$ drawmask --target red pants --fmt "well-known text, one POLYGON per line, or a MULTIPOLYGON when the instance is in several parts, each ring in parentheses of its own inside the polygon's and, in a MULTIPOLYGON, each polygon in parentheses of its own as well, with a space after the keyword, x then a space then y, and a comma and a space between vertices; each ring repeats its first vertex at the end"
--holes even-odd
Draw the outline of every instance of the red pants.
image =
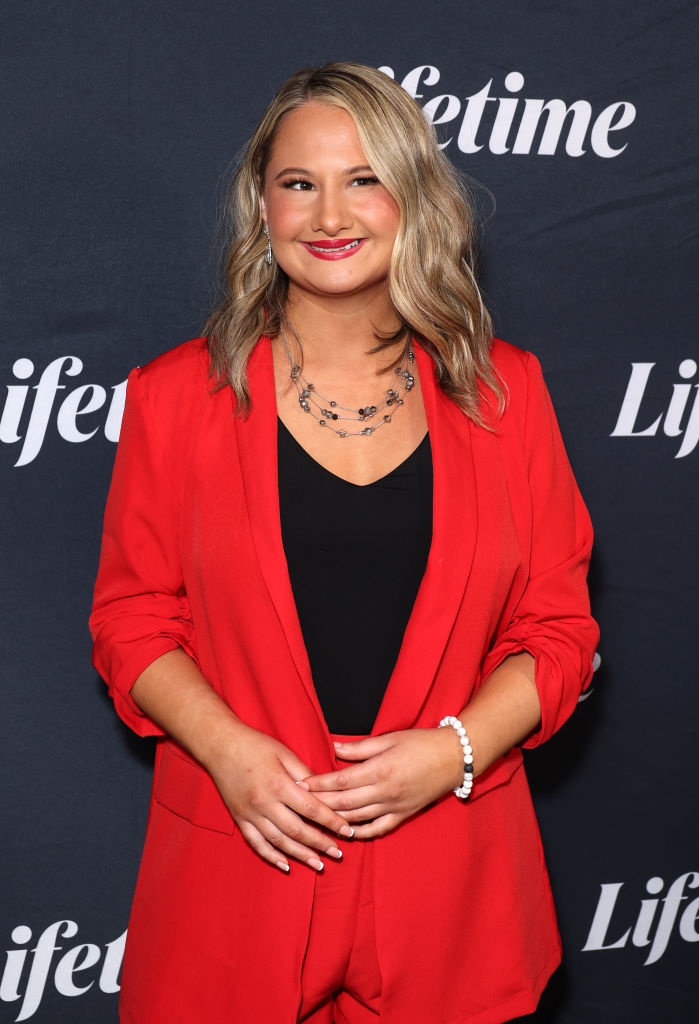
MULTIPOLYGON (((325 867, 316 879, 309 938, 301 975, 302 998, 298 1021, 304 1024, 375 1024, 379 1017, 381 978, 377 959, 374 924, 373 873, 373 841, 348 840, 340 843, 344 858, 339 863, 328 857, 324 858, 325 867)), ((362 737, 334 734, 331 739, 350 740, 362 737)))

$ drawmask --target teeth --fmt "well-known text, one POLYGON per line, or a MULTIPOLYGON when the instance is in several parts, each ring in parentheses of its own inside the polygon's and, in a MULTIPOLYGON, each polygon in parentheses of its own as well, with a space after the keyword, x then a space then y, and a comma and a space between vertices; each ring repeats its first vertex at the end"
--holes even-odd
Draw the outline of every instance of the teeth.
POLYGON ((359 244, 359 239, 356 239, 344 246, 336 248, 331 248, 319 247, 309 243, 311 247, 314 251, 322 253, 346 251, 355 247, 359 244))

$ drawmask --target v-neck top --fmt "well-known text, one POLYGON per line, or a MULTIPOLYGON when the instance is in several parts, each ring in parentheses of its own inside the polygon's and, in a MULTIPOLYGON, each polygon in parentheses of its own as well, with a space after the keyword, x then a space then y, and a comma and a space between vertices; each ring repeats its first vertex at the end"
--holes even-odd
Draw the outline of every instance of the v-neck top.
POLYGON ((372 729, 395 663, 424 572, 432 539, 432 458, 428 433, 405 461, 379 480, 359 486, 330 472, 312 458, 278 419, 278 477, 282 537, 291 584, 317 695, 330 733, 368 734, 372 729))

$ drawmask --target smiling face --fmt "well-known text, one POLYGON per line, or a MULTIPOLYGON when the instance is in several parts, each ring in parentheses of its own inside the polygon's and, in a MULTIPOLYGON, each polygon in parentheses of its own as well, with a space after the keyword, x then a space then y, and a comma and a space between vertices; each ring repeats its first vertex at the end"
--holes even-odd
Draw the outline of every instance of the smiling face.
POLYGON ((276 260, 288 276, 290 298, 296 290, 326 296, 346 297, 364 292, 387 290, 387 276, 399 219, 398 205, 373 173, 362 148, 354 120, 345 109, 312 101, 288 113, 278 129, 265 172, 262 206, 276 260))

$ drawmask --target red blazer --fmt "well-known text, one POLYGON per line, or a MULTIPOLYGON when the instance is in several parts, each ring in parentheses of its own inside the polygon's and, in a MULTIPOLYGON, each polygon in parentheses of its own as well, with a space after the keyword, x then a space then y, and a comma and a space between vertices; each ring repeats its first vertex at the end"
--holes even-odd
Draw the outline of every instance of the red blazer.
MULTIPOLYGON (((230 388, 211 393, 206 342, 196 338, 130 374, 125 415, 107 507, 93 613, 94 663, 107 682, 120 717, 142 736, 163 734, 137 707, 128 692, 141 671, 162 653, 181 645, 242 720, 284 742, 318 774, 336 767, 328 730, 314 690, 282 547, 277 486, 276 410, 270 340, 261 338, 248 364, 253 407, 248 419, 234 417, 230 388)), ((541 743, 568 718, 588 680, 598 633, 589 611, 585 578, 592 538, 590 522, 571 472, 538 363, 534 357, 497 340, 492 355, 509 391, 508 408, 493 432, 476 426, 439 390, 429 356, 415 346, 434 460, 434 534, 427 568, 373 732, 435 726, 444 715, 458 713, 485 677, 508 655, 525 649, 535 657, 543 724, 526 746, 541 743)), ((493 1024, 531 1011, 561 955, 552 899, 519 748, 513 750, 477 779, 467 804, 449 794, 375 843, 377 948, 382 976, 382 1019, 389 1024, 493 1024)), ((293 1024, 316 875, 298 865, 286 876, 258 858, 241 837, 207 772, 169 738, 158 743, 150 816, 127 942, 121 1003, 123 1019, 136 1024, 293 1024)))

